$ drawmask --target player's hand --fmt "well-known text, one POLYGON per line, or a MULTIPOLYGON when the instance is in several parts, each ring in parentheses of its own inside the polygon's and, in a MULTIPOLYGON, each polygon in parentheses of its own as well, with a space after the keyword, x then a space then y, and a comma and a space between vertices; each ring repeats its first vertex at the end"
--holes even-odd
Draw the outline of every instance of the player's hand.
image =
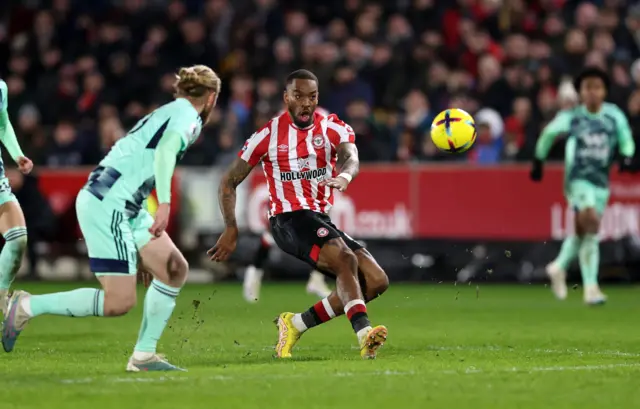
POLYGON ((28 158, 24 156, 19 156, 16 160, 17 165, 20 172, 26 175, 30 173, 33 169, 33 165, 32 161, 28 158))
POLYGON ((349 183, 350 182, 346 179, 340 176, 336 176, 338 177, 328 179, 323 181, 319 182, 319 186, 326 186, 339 190, 340 192, 344 192, 347 188, 349 183))
POLYGON ((149 228, 149 232, 156 238, 160 237, 164 232, 167 228, 170 214, 170 203, 161 203, 158 207, 155 215, 155 219, 153 225, 149 228))
POLYGON ((626 173, 624 172, 632 173, 636 173, 637 169, 634 168, 633 163, 633 158, 629 157, 622 157, 620 158, 619 167, 619 173, 626 173))
POLYGON ((535 159, 533 163, 532 168, 530 172, 530 179, 533 181, 538 182, 542 180, 543 176, 543 164, 541 160, 535 159))
POLYGON ((209 250, 208 250, 207 254, 210 256, 210 260, 219 262, 226 261, 235 250, 236 248, 238 236, 238 228, 226 228, 222 234, 219 238, 215 246, 209 250))

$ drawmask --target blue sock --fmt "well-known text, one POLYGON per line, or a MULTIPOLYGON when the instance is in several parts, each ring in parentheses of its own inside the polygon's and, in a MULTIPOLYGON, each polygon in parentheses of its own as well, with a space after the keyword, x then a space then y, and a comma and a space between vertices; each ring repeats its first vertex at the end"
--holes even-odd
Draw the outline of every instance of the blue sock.
POLYGON ((27 244, 27 229, 23 226, 10 228, 4 235, 5 244, 0 254, 0 290, 8 290, 10 287, 21 265, 23 257, 27 244))
POLYGON ((92 288, 82 288, 73 291, 38 295, 31 295, 28 299, 32 316, 37 316, 45 314, 57 315, 73 317, 100 316, 104 316, 104 291, 92 288))
POLYGON ((153 280, 147 292, 144 302, 143 318, 137 342, 134 351, 156 353, 157 344, 171 316, 176 304, 176 298, 180 292, 180 288, 171 287, 157 280, 153 280))
POLYGON ((583 238, 579 253, 579 262, 584 286, 598 285, 598 279, 599 263, 600 259, 599 254, 599 239, 597 235, 590 234, 592 235, 587 235, 583 238))
POLYGON ((578 255, 580 249, 581 243, 581 239, 574 235, 565 238, 562 244, 560 252, 555 260, 555 261, 559 267, 566 271, 572 262, 578 255))

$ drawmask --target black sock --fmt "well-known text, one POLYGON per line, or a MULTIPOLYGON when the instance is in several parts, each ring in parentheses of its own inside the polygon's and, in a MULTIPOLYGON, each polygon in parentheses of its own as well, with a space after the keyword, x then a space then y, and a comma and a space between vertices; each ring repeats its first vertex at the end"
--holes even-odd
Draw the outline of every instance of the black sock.
POLYGON ((357 333, 364 328, 371 326, 367 313, 366 307, 363 301, 358 300, 352 305, 346 312, 347 316, 350 321, 355 332, 357 333))
POLYGON ((333 317, 326 310, 323 301, 319 301, 313 306, 308 310, 302 313, 301 317, 307 328, 311 328, 330 320, 333 317))

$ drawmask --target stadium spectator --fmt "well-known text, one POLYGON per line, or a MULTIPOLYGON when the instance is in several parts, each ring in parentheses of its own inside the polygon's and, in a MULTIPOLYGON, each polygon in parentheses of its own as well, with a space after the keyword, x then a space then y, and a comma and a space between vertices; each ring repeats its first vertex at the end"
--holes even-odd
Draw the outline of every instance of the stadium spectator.
MULTIPOLYGON (((528 160, 536 135, 557 110, 569 103, 558 89, 564 76, 572 77, 588 63, 607 68, 612 76, 611 100, 629 111, 633 123, 640 78, 640 42, 635 34, 640 28, 640 7, 613 2, 522 1, 487 0, 368 2, 359 0, 318 2, 309 0, 297 1, 294 9, 274 0, 157 0, 69 2, 37 0, 12 4, 7 21, 0 23, 0 74, 9 84, 11 103, 8 108, 26 150, 40 163, 58 165, 94 162, 113 140, 115 120, 104 121, 104 109, 117 117, 120 127, 126 130, 148 111, 168 100, 176 66, 199 62, 214 66, 221 74, 224 86, 217 120, 206 132, 201 148, 207 152, 185 158, 185 165, 208 165, 227 160, 247 136, 281 108, 282 79, 294 68, 307 67, 319 75, 322 106, 356 122, 363 138, 362 147, 366 161, 423 160, 460 160, 436 155, 428 141, 428 117, 449 106, 458 106, 475 115, 480 107, 492 108, 506 120, 501 160, 528 160), (59 121, 70 120, 75 130, 71 146, 60 142, 67 134, 59 121), (406 119, 426 107, 429 112, 417 125, 406 119), (83 151, 72 160, 69 150, 83 151)), ((467 157, 477 161, 478 153, 467 157)))

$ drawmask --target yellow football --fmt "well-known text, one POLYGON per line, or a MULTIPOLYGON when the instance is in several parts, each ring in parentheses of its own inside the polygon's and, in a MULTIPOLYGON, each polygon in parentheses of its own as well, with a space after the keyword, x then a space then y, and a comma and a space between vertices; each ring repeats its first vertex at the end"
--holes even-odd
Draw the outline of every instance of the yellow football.
POLYGON ((444 152, 451 153, 461 153, 466 151, 471 148, 476 139, 476 131, 474 119, 470 114, 461 109, 452 108, 444 111, 437 115, 432 123, 431 130, 431 137, 433 142, 438 149, 444 152))

